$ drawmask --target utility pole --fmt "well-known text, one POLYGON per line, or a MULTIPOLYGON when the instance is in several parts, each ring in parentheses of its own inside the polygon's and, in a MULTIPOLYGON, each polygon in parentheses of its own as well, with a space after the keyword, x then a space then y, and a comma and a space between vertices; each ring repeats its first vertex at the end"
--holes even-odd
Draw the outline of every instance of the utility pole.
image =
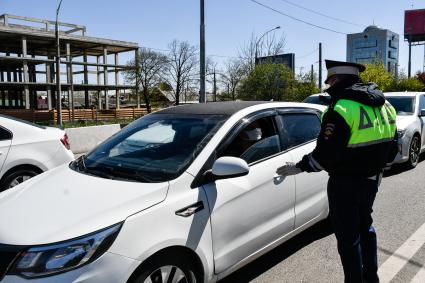
POLYGON ((57 50, 56 59, 56 80, 57 100, 56 98, 57 122, 59 127, 62 127, 62 111, 61 96, 61 92, 60 71, 60 43, 59 36, 58 21, 58 17, 62 1, 63 0, 60 0, 56 13, 56 23, 55 27, 56 45, 57 50))
POLYGON ((314 66, 312 63, 311 68, 311 84, 315 83, 314 82, 314 66))
POLYGON ((319 77, 318 81, 319 80, 318 84, 319 86, 319 90, 322 91, 322 44, 320 41, 319 46, 319 77))
POLYGON ((200 94, 199 101, 200 103, 204 103, 206 102, 205 91, 205 71, 206 73, 205 66, 205 34, 204 13, 204 0, 200 0, 200 17, 201 15, 200 22, 201 20, 200 29, 200 94))
POLYGON ((213 80, 213 99, 215 103, 217 101, 216 97, 217 93, 215 92, 217 92, 216 81, 216 71, 214 67, 213 80))

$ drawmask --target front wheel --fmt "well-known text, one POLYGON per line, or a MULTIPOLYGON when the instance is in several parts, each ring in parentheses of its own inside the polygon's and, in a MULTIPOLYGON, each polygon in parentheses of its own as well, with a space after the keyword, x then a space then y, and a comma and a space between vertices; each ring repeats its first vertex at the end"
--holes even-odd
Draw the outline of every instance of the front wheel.
POLYGON ((420 152, 421 146, 421 140, 419 136, 415 135, 412 139, 409 148, 409 154, 408 167, 413 168, 415 168, 417 165, 419 161, 420 152))
POLYGON ((179 259, 175 257, 166 258, 162 257, 156 259, 152 261, 143 268, 140 273, 135 279, 130 281, 130 283, 170 283, 168 282, 177 283, 201 283, 196 278, 196 272, 193 264, 189 262, 184 258, 179 259))

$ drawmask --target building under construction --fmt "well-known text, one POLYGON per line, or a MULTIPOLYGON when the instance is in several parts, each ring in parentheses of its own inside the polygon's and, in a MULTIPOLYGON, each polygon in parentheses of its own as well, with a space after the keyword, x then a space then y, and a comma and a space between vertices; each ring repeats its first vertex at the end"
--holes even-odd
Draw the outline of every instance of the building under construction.
MULTIPOLYGON (((55 30, 56 22, 52 21, 4 14, 0 16, 0 113, 15 113, 31 112, 33 116, 35 112, 52 113, 49 117, 54 115, 58 97, 56 75, 57 66, 55 62, 57 52, 55 30)), ((87 109, 104 110, 112 109, 116 118, 122 94, 131 92, 133 86, 127 85, 120 81, 120 73, 128 68, 119 59, 120 53, 127 53, 126 57, 134 58, 138 51, 138 44, 134 43, 86 36, 86 26, 58 22, 60 45, 60 66, 61 104, 65 111, 72 112, 72 120, 75 115, 74 111, 87 109), (79 97, 80 103, 75 99, 79 97)), ((140 100, 137 99, 136 109, 140 108, 140 100)))

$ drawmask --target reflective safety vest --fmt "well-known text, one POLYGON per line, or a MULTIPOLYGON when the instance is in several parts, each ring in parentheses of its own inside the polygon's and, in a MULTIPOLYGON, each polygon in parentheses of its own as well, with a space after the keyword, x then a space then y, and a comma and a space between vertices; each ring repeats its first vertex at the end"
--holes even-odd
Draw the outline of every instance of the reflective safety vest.
POLYGON ((386 101, 384 105, 380 106, 374 107, 350 100, 342 99, 337 101, 333 109, 342 116, 351 129, 351 135, 347 147, 352 148, 357 148, 389 141, 393 140, 396 129, 396 112, 392 105, 386 101))

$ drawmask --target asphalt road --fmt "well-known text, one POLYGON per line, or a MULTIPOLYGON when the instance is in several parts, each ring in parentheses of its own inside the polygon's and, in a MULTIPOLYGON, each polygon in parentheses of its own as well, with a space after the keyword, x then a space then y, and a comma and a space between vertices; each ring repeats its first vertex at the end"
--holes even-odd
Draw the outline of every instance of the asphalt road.
MULTIPOLYGON (((395 167, 386 173, 379 190, 374 206, 374 223, 378 236, 378 255, 381 272, 392 272, 381 283, 389 282, 393 283, 420 282, 425 282, 425 277, 419 277, 420 273, 425 275, 425 236, 424 232, 425 214, 425 161, 421 161, 415 169, 407 170, 400 166, 395 167), (423 231, 418 235, 418 230, 423 231)), ((320 223, 278 247, 224 279, 219 283, 234 283, 253 282, 257 283, 308 282, 332 282, 339 283, 344 282, 342 268, 336 246, 336 241, 331 228, 327 223, 320 223)))

